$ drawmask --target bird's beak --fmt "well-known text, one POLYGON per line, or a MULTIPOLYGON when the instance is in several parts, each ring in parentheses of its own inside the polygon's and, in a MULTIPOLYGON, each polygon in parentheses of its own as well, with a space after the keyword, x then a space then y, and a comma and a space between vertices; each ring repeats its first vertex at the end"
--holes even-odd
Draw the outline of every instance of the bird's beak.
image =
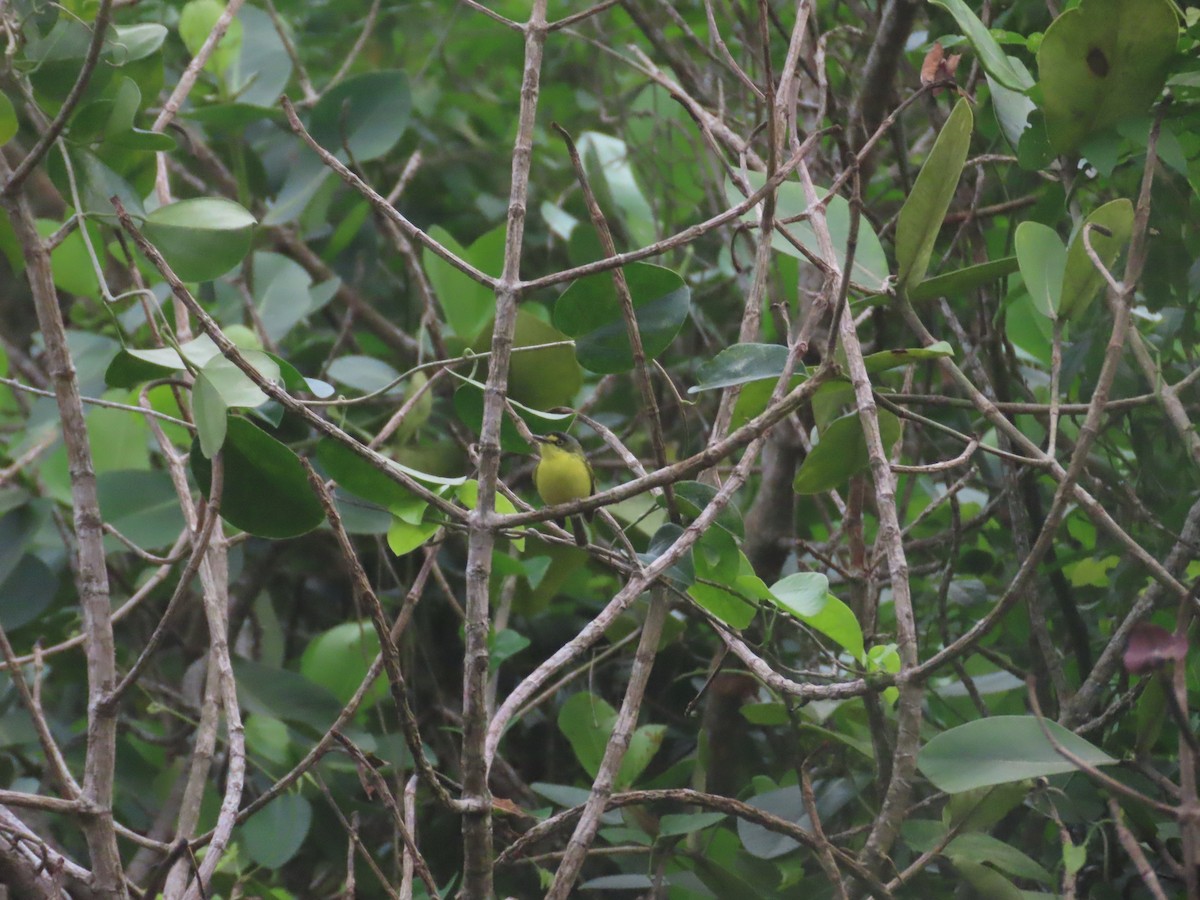
POLYGON ((532 439, 536 443, 551 443, 550 438, 540 435, 535 434, 531 434, 532 439))

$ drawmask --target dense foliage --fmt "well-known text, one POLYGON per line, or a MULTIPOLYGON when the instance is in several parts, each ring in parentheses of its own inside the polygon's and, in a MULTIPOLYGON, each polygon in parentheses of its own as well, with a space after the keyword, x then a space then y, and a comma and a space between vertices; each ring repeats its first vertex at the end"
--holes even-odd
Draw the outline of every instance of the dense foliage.
POLYGON ((1014 1, 1002 9, 963 0, 660 0, 441 2, 0 0, 5 48, 0 74, 0 618, 0 881, 21 897, 365 897, 633 895, 674 897, 1200 896, 1195 672, 1188 653, 1200 574, 1200 438, 1194 429, 1200 234, 1192 225, 1200 175, 1200 16, 1167 0, 1014 1), (581 438, 598 477, 596 497, 545 511, 529 480, 538 435, 558 429, 581 438), (585 549, 555 522, 595 510, 585 549))

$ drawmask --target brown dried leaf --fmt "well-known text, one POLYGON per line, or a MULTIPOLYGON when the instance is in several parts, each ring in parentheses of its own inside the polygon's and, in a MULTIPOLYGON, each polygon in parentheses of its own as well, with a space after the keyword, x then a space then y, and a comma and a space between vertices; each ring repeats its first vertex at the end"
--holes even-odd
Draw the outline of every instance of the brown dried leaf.
MULTIPOLYGON (((961 54, 946 55, 941 43, 936 41, 927 54, 921 68, 920 77, 921 85, 926 86, 941 81, 953 80, 956 70, 961 59, 961 54)), ((934 89, 932 93, 937 96, 944 90, 940 87, 934 89)))

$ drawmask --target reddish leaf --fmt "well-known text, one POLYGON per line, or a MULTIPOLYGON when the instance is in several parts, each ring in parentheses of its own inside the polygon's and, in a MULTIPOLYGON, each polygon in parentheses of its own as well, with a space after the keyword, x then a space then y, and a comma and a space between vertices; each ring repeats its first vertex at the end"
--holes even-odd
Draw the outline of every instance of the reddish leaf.
POLYGON ((1131 629, 1123 657, 1123 665, 1130 674, 1144 674, 1161 668, 1168 663, 1182 661, 1186 656, 1188 647, 1186 636, 1170 632, 1159 626, 1146 622, 1140 622, 1131 629))

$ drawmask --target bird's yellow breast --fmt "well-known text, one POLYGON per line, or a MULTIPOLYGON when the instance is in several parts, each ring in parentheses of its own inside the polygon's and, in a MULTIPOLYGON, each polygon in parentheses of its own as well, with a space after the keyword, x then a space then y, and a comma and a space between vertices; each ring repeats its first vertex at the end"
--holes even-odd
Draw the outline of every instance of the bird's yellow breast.
POLYGON ((540 460, 534 472, 535 487, 545 504, 553 505, 590 496, 593 491, 592 474, 586 460, 552 444, 543 444, 540 448, 540 460))

